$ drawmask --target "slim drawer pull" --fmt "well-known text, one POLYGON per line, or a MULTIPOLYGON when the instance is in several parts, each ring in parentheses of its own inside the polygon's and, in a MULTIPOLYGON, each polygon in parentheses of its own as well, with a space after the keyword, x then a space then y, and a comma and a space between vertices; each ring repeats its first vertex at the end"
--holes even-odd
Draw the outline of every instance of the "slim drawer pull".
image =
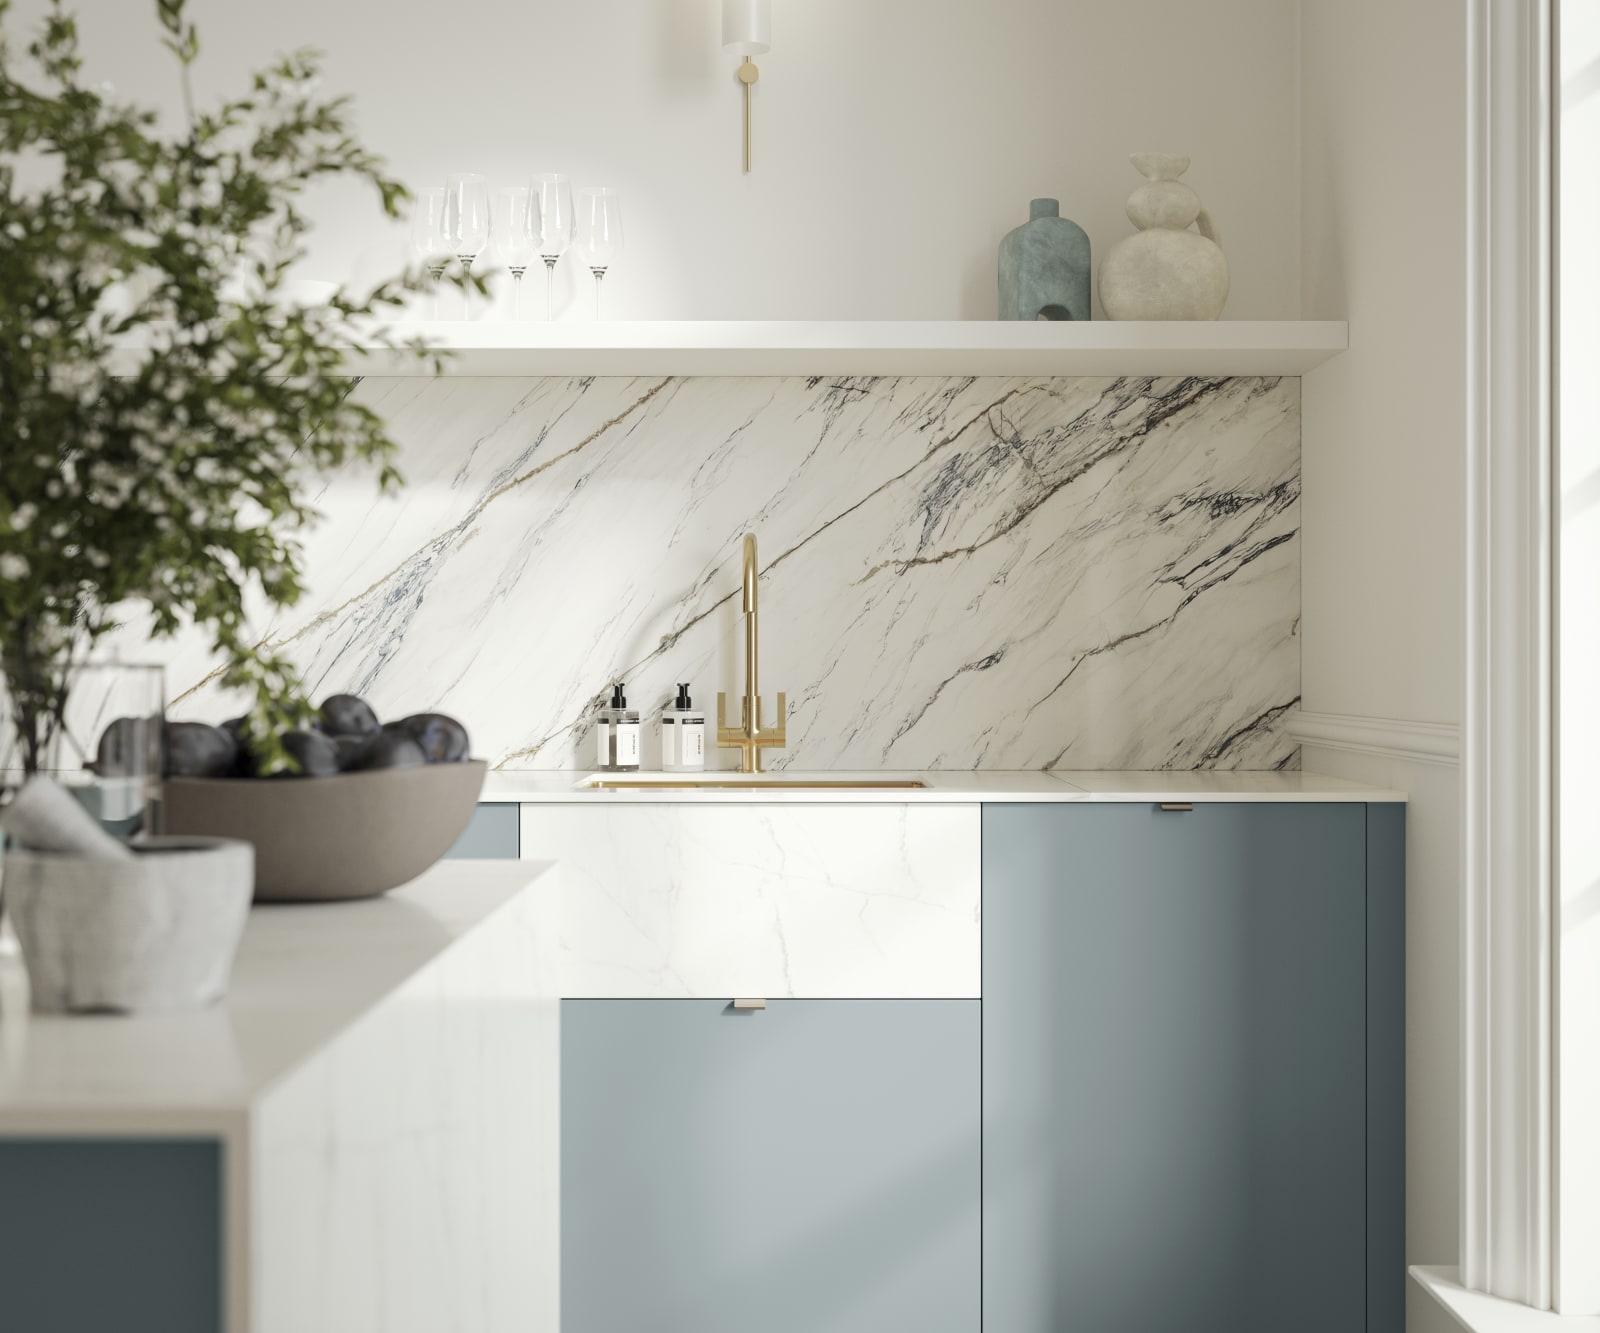
POLYGON ((766 1009, 766 1000, 762 998, 734 998, 731 1003, 734 1011, 747 1012, 760 1011, 766 1009))
POLYGON ((1188 812, 1193 810, 1193 802, 1162 802, 1159 807, 1162 811, 1171 812, 1188 812))

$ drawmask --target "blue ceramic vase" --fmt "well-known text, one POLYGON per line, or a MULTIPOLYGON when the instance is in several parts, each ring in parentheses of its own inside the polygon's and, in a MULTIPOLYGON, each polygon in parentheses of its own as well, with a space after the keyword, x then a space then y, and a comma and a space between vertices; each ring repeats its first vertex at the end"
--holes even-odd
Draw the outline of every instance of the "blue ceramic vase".
POLYGON ((1059 216, 1059 203, 1056 199, 1042 198, 1030 202, 1030 220, 1007 234, 1000 243, 998 271, 999 316, 1000 320, 1089 320, 1091 316, 1090 242, 1084 230, 1075 223, 1059 216))

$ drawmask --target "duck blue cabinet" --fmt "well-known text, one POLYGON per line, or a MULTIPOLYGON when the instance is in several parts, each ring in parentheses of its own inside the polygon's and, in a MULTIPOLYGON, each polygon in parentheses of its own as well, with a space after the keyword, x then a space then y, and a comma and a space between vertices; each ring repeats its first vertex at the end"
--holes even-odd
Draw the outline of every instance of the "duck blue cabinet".
POLYGON ((479 803, 466 828, 451 849, 445 853, 445 859, 517 859, 520 855, 520 805, 509 803, 479 803))
POLYGON ((223 1325, 223 1151, 216 1139, 0 1139, 0 1327, 20 1333, 82 1333, 86 1330, 116 1330, 120 1333, 216 1333, 223 1325))
POLYGON ((1402 1322, 1403 807, 1355 804, 1200 804, 1187 811, 1137 804, 987 806, 983 818, 984 1329, 999 1333, 1140 1333, 1168 1329, 1262 1333, 1291 1326, 1317 1333, 1400 1333, 1402 1322))
POLYGON ((562 1333, 820 1333, 976 1333, 980 1319, 980 1015, 978 1000, 775 1000, 763 1011, 736 1014, 725 1000, 566 1000, 562 1018, 562 1333))

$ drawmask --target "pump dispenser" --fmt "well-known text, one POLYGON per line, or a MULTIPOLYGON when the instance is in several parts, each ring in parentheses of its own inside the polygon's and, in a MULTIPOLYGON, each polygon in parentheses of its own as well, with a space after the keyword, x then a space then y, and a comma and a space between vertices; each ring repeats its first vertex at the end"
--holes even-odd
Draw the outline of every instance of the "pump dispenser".
POLYGON ((697 772, 705 770, 705 714, 693 709, 687 682, 677 685, 677 698, 662 712, 662 738, 663 770, 670 772, 697 772))
POLYGON ((640 721, 638 712, 628 708, 623 683, 615 682, 609 706, 600 709, 597 715, 596 736, 597 769, 608 772, 637 771, 640 767, 640 721))

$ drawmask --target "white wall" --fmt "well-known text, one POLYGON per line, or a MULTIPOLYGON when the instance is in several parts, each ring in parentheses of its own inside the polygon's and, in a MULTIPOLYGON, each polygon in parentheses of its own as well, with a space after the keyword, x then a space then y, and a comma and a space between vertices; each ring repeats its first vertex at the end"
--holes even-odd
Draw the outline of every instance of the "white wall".
MULTIPOLYGON (((1350 351, 1304 379, 1303 695, 1307 711, 1459 725, 1462 686, 1465 241, 1465 10, 1454 0, 1302 0, 1303 313, 1308 317, 1350 319, 1350 351)), ((1409 1262, 1455 1263, 1457 1253, 1459 974, 1458 898, 1459 776, 1456 768, 1308 748, 1304 766, 1408 789, 1407 1014, 1407 1249, 1409 1262)), ((1453 1326, 1414 1284, 1408 1292, 1408 1326, 1414 1331, 1453 1326)))
MULTIPOLYGON (((753 175, 741 176, 737 59, 720 50, 720 0, 479 0, 441 6, 378 0, 190 0, 205 46, 196 82, 202 98, 239 87, 242 74, 272 51, 310 44, 327 51, 327 87, 356 94, 363 136, 412 185, 438 184, 449 170, 480 170, 501 183, 524 183, 531 170, 559 170, 622 190, 627 248, 605 285, 608 318, 994 318, 996 244, 1008 229, 1026 220, 1029 197, 1052 194, 1089 232, 1097 256, 1131 229, 1121 208, 1138 179, 1125 156, 1145 148, 1190 152, 1193 182, 1217 217, 1233 265, 1230 318, 1294 317, 1299 299, 1295 0, 996 0, 775 0, 774 41, 756 91, 753 175)), ((68 0, 82 18, 90 79, 112 79, 121 93, 176 104, 176 75, 155 42, 154 0, 68 0)), ((308 277, 338 277, 359 254, 361 271, 376 275, 403 255, 403 242, 372 227, 364 201, 325 199, 308 277)), ((590 318, 589 277, 569 259, 560 275, 567 317, 590 318)), ((22 0, 16 14, 32 19, 43 0, 22 0)))

